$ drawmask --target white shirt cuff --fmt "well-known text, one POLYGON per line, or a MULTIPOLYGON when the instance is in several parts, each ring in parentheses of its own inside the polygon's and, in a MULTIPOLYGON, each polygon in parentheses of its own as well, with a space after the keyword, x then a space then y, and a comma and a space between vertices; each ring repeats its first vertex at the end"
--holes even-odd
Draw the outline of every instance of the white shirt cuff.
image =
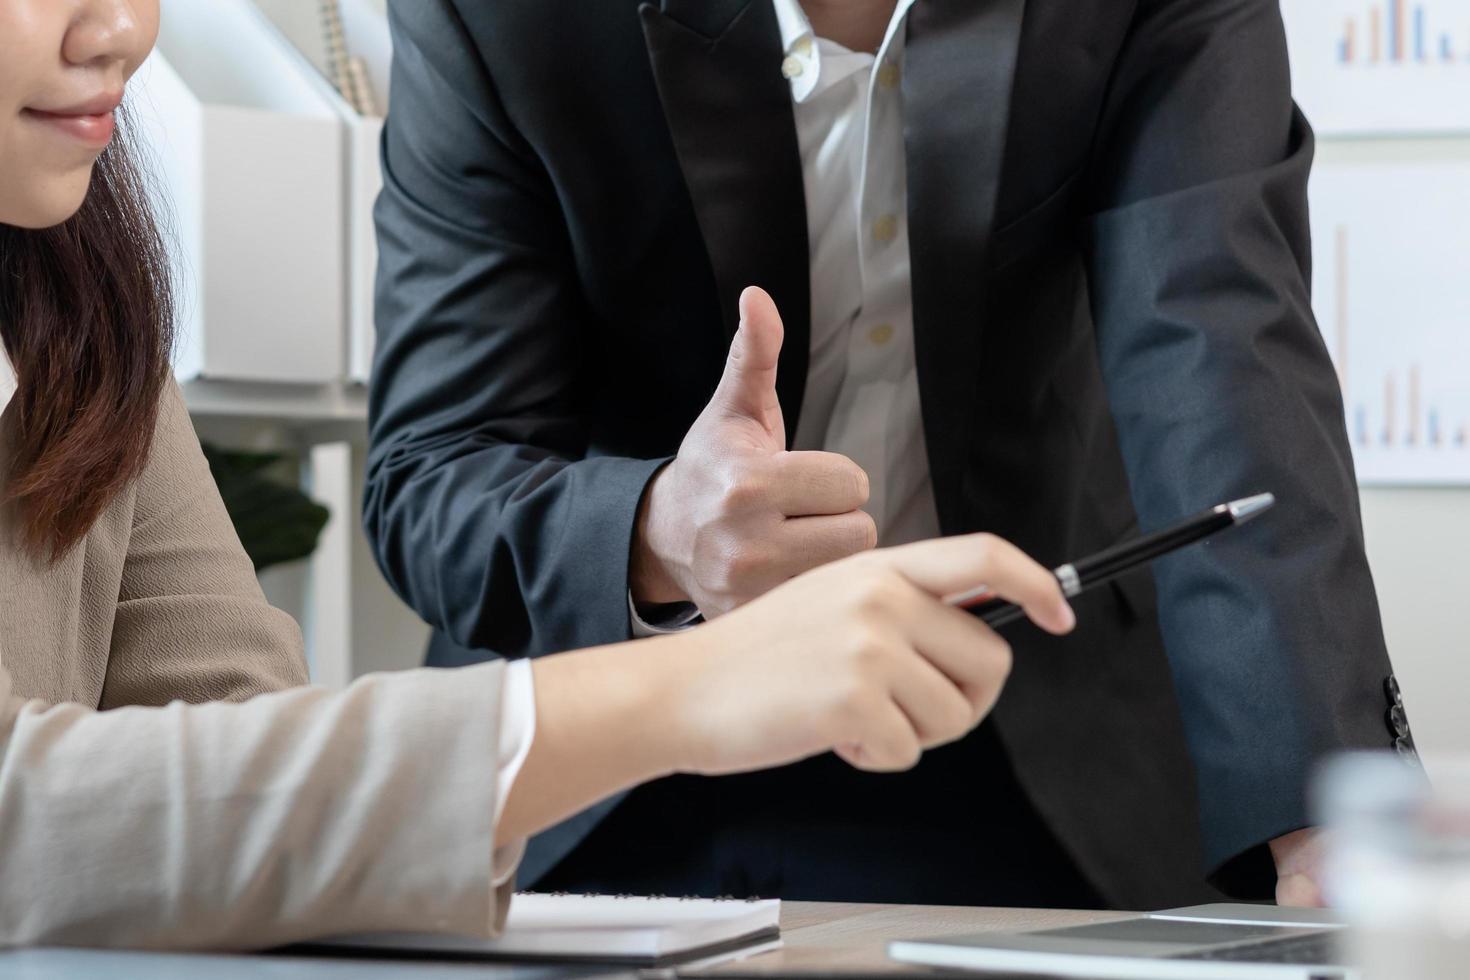
POLYGON ((681 632, 699 624, 702 618, 698 608, 691 603, 681 603, 662 608, 673 610, 672 614, 661 618, 656 623, 647 621, 640 613, 630 590, 628 594, 628 604, 632 636, 638 639, 681 632))
MULTIPOLYGON (((497 788, 493 825, 498 825, 510 792, 524 764, 534 739, 536 720, 535 695, 531 660, 523 659, 510 662, 504 671, 499 732, 499 754, 496 774, 497 788)), ((498 888, 513 877, 526 851, 526 841, 523 839, 495 849, 492 860, 493 886, 498 888)))

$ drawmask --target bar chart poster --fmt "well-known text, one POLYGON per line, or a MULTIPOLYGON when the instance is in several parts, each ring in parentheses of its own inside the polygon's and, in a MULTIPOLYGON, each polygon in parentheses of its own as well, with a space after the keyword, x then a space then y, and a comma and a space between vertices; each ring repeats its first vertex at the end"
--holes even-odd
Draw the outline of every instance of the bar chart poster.
POLYGON ((1404 165, 1362 164, 1319 169, 1313 178, 1314 307, 1342 384, 1348 430, 1360 482, 1367 485, 1470 485, 1470 164, 1404 165))
POLYGON ((1283 0, 1282 5, 1290 49, 1295 96, 1320 134, 1327 135, 1402 135, 1470 132, 1470 0, 1283 0))

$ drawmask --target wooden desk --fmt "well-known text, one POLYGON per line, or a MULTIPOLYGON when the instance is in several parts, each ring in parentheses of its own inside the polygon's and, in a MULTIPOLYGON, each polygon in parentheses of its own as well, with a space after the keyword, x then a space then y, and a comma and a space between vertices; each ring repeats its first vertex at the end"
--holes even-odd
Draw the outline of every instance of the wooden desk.
POLYGON ((1060 911, 928 906, 870 905, 785 902, 782 917, 783 948, 714 971, 732 974, 769 976, 838 973, 852 975, 911 973, 932 975, 932 971, 893 963, 886 957, 886 944, 893 939, 917 939, 982 932, 1057 927, 1120 919, 1125 913, 1094 911, 1060 911))
MULTIPOLYGON (((49 980, 87 980, 106 975, 112 980, 279 980, 285 976, 307 980, 407 980, 421 978, 509 980, 633 980, 636 975, 622 970, 502 964, 261 956, 132 953, 91 950, 33 949, 0 953, 0 979, 45 977, 49 980)), ((854 975, 903 972, 907 969, 885 959, 885 942, 897 938, 919 938, 984 931, 1086 923, 1119 917, 1115 912, 1056 912, 942 907, 788 903, 783 908, 783 948, 741 962, 742 971, 764 975, 838 972, 854 975)))

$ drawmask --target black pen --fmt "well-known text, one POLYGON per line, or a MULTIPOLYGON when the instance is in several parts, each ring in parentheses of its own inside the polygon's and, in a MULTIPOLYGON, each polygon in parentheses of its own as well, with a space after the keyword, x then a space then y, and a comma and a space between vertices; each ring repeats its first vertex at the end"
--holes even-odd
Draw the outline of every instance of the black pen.
MULTIPOLYGON (((1053 570, 1065 596, 1069 598, 1227 528, 1243 524, 1271 507, 1275 501, 1274 494, 1264 493, 1217 506, 1165 529, 1124 542, 1053 570)), ((1021 619, 1025 612, 1015 604, 995 596, 987 586, 981 586, 966 592, 946 597, 945 603, 971 611, 993 628, 1021 619)))

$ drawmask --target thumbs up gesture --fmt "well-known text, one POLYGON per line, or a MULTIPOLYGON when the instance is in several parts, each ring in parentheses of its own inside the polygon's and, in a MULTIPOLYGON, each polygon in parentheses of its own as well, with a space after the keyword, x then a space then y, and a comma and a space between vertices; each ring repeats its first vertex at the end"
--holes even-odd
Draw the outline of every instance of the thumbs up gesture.
POLYGON ((640 603, 694 602, 706 618, 713 618, 759 596, 802 572, 874 547, 878 536, 873 519, 861 510, 869 495, 868 475, 849 458, 826 452, 786 452, 786 435, 775 383, 784 330, 774 302, 763 290, 751 286, 740 297, 741 320, 719 387, 684 439, 676 458, 653 479, 641 506, 630 565, 633 596, 640 603))

